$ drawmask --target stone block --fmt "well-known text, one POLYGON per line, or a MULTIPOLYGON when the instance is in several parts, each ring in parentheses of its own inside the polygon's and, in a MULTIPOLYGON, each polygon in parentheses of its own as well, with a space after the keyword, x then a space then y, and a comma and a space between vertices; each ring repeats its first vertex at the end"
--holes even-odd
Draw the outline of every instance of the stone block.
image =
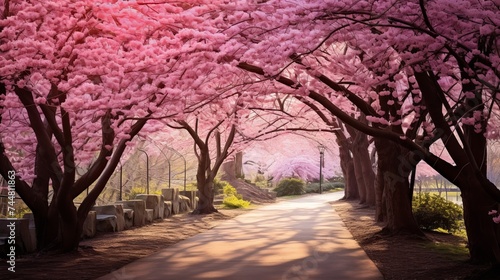
POLYGON ((115 213, 117 220, 117 231, 123 231, 125 228, 125 219, 123 205, 119 204, 115 204, 116 214, 115 213))
POLYGON ((190 199, 187 197, 180 195, 179 198, 180 198, 179 213, 185 213, 190 211, 190 199))
POLYGON ((16 254, 23 253, 28 253, 36 251, 36 244, 33 243, 32 240, 29 227, 29 219, 23 218, 18 218, 14 219, 10 218, 0 218, 0 238, 14 236, 16 243, 16 247, 20 250, 15 252, 16 254))
POLYGON ((222 205, 223 203, 223 198, 215 198, 213 202, 213 205, 218 206, 218 205, 222 205))
POLYGON ((129 229, 134 226, 134 211, 131 209, 123 209, 124 213, 125 227, 125 229, 129 229))
POLYGON ((96 211, 89 211, 89 212, 85 220, 83 225, 82 236, 84 238, 91 238, 95 236, 97 229, 97 216, 96 211))
POLYGON ((96 222, 97 220, 96 227, 97 231, 102 232, 116 232, 117 230, 117 222, 116 215, 107 215, 100 214, 96 215, 96 222))
POLYGON ((164 218, 168 218, 172 216, 172 202, 170 201, 164 201, 164 218))
POLYGON ((152 209, 153 211, 153 219, 158 219, 163 218, 163 217, 159 215, 163 215, 163 213, 160 214, 160 208, 161 195, 154 195, 140 194, 135 197, 138 199, 144 200, 146 204, 146 209, 152 209))
POLYGON ((165 206, 164 202, 165 202, 163 195, 159 195, 159 215, 158 213, 159 219, 164 219, 165 217, 164 212, 165 212, 164 208, 165 206))
POLYGON ((172 215, 175 215, 180 213, 180 201, 172 201, 172 215))
POLYGON ((100 216, 107 215, 105 216, 114 215, 115 217, 115 222, 116 226, 115 231, 120 231, 124 230, 125 226, 125 220, 123 210, 123 205, 121 204, 115 204, 111 205, 107 205, 95 206, 91 210, 96 211, 98 223, 99 225, 99 216, 100 216))
POLYGON ((146 215, 146 203, 144 200, 140 199, 134 199, 136 200, 118 201, 115 203, 122 204, 125 209, 132 209, 133 211, 133 225, 137 227, 141 227, 141 226, 145 225, 146 215))
POLYGON ((29 220, 29 229, 31 241, 36 250, 37 239, 36 234, 36 228, 33 213, 25 213, 23 216, 23 218, 25 218, 29 220))
POLYGON ((179 190, 176 188, 170 188, 166 189, 162 189, 162 194, 166 202, 167 201, 179 201, 179 190))
POLYGON ((180 195, 184 196, 189 198, 190 202, 190 209, 195 210, 197 206, 197 199, 196 201, 197 195, 197 191, 180 191, 180 195))
POLYGON ((154 220, 153 216, 154 218, 154 213, 153 209, 146 209, 146 213, 145 218, 146 216, 146 222, 147 224, 152 223, 153 219, 154 220))

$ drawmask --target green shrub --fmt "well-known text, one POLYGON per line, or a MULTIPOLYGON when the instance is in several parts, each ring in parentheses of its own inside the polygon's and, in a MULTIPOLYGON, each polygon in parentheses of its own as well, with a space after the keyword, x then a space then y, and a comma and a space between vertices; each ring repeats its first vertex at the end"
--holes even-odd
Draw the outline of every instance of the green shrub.
MULTIPOLYGON (((323 192, 342 189, 344 188, 344 183, 342 182, 324 182, 326 183, 322 183, 322 190, 323 192)), ((309 183, 305 188, 305 192, 308 193, 319 193, 319 183, 309 183)))
POLYGON ((237 197, 238 196, 232 195, 228 196, 223 199, 223 205, 229 208, 246 208, 251 204, 250 202, 237 197))
POLYGON ((214 190, 215 194, 222 194, 225 187, 230 186, 232 186, 226 181, 220 180, 216 178, 213 182, 214 184, 214 190))
POLYGON ((254 181, 254 185, 255 185, 261 188, 268 188, 269 184, 269 182, 264 175, 260 174, 259 174, 255 177, 254 181))
POLYGON ((439 228, 446 230, 449 232, 455 232, 459 230, 463 223, 463 213, 462 208, 458 205, 436 194, 422 193, 415 196, 413 200, 412 205, 414 216, 417 222, 422 229, 431 230, 435 230, 439 228))
MULTIPOLYGON (((125 192, 125 200, 130 200, 135 199, 138 194, 146 194, 147 192, 147 191, 146 187, 133 187, 127 192, 125 192)), ((150 189, 150 194, 162 194, 160 189, 150 189)))
POLYGON ((301 195, 305 193, 305 185, 304 181, 301 180, 296 178, 285 178, 287 179, 282 179, 278 184, 278 185, 274 190, 277 194, 277 196, 300 195, 301 195))
POLYGON ((251 202, 242 199, 242 195, 237 193, 237 190, 231 185, 227 182, 226 181, 223 187, 223 195, 224 193, 223 205, 229 208, 245 208, 249 206, 251 202))
POLYGON ((225 197, 235 196, 236 198, 241 199, 242 199, 242 197, 241 195, 237 193, 237 191, 233 186, 228 183, 223 187, 223 193, 225 197))

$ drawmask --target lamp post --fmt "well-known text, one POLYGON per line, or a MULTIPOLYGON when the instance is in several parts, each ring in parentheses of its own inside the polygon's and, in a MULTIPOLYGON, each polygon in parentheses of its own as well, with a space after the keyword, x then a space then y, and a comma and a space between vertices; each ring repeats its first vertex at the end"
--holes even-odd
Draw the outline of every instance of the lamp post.
POLYGON ((320 154, 320 165, 319 178, 319 193, 322 194, 322 169, 324 165, 324 156, 325 146, 321 144, 318 147, 320 154))
MULTIPOLYGON (((184 162, 184 191, 186 191, 186 176, 187 170, 186 166, 187 166, 186 162, 186 158, 183 155, 173 148, 166 146, 166 148, 173 152, 177 155, 181 157, 184 162)), ((169 175, 170 173, 170 161, 169 164, 168 169, 169 175)), ((169 180, 170 182, 170 177, 169 176, 169 180)), ((170 187, 170 183, 169 184, 169 189, 170 187)), ((163 151, 162 152, 163 154, 163 151)))
POLYGON ((147 153, 143 150, 141 149, 137 149, 142 152, 146 155, 146 173, 147 193, 149 196, 149 157, 147 153))
POLYGON ((119 197, 119 201, 122 201, 122 194, 123 182, 122 178, 123 172, 123 167, 121 163, 122 162, 119 162, 120 166, 120 181, 119 179, 120 186, 119 197))
POLYGON ((162 149, 161 149, 157 146, 162 154, 164 156, 168 163, 168 188, 171 188, 171 165, 170 158, 164 153, 162 149))
POLYGON ((184 162, 184 191, 186 191, 186 182, 187 176, 186 178, 187 170, 187 163, 185 157, 180 153, 174 149, 170 147, 167 146, 166 148, 173 152, 182 158, 184 162))

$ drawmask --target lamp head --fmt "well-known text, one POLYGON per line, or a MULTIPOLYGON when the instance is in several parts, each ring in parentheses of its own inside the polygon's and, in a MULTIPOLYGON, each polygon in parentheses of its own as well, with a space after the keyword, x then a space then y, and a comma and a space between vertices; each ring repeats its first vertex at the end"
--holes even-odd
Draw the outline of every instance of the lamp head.
POLYGON ((319 152, 322 154, 323 154, 326 148, 324 145, 320 144, 319 143, 318 148, 319 152))

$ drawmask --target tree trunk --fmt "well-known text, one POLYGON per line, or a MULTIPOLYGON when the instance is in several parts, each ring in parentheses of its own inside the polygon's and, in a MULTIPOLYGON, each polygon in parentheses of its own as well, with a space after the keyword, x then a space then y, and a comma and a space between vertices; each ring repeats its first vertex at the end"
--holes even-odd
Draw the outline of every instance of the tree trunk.
POLYGON ((500 264, 500 251, 498 234, 499 226, 493 222, 491 217, 487 214, 491 210, 498 210, 498 203, 493 200, 484 190, 478 178, 469 170, 463 170, 459 178, 454 182, 461 190, 462 201, 463 203, 464 219, 468 240, 468 246, 472 263, 485 263, 500 264))
MULTIPOLYGON (((368 149, 369 145, 368 138, 366 134, 346 125, 347 130, 351 136, 351 143, 350 145, 355 169, 356 179, 360 196, 360 203, 371 206, 375 206, 375 194, 374 185, 375 175, 372 168, 371 161, 368 149)), ((359 121, 366 124, 368 123, 364 114, 360 113, 359 121)))
POLYGON ((336 141, 338 145, 339 149, 340 166, 344 177, 345 188, 345 192, 344 199, 349 200, 355 200, 359 199, 359 194, 356 182, 355 175, 353 159, 352 159, 349 147, 350 146, 342 131, 336 133, 336 141))
MULTIPOLYGON (((377 170, 375 186, 375 200, 376 204, 375 219, 376 222, 386 222, 387 220, 387 213, 385 200, 383 197, 385 180, 384 179, 384 172, 383 167, 381 167, 378 163, 377 165, 377 170)), ((377 162, 379 161, 378 159, 377 162)))
POLYGON ((81 232, 78 232, 78 224, 77 213, 76 208, 71 200, 64 200, 64 203, 59 203, 60 231, 61 235, 62 247, 63 252, 68 252, 77 249, 80 241, 81 236, 81 232))
POLYGON ((360 179, 362 185, 358 186, 361 188, 364 187, 365 198, 364 201, 359 201, 369 206, 375 206, 375 191, 374 187, 375 175, 372 168, 371 161, 368 149, 369 144, 368 142, 367 135, 359 131, 353 144, 353 150, 354 160, 358 166, 356 170, 356 177, 360 179))
POLYGON ((243 167, 243 153, 241 152, 239 152, 235 154, 235 158, 234 162, 235 166, 235 174, 236 178, 244 178, 243 167))
POLYGON ((344 199, 349 200, 359 200, 359 193, 355 177, 356 177, 354 166, 354 163, 350 155, 345 156, 347 155, 342 156, 342 153, 340 157, 342 171, 344 175, 345 185, 345 192, 344 199))
POLYGON ((213 203, 214 199, 213 188, 213 182, 205 184, 202 188, 198 187, 198 192, 199 200, 197 208, 191 213, 196 214, 210 214, 219 211, 214 207, 213 203))
MULTIPOLYGON (((401 146, 392 143, 389 146, 387 140, 377 139, 375 141, 378 154, 378 179, 383 181, 383 194, 382 199, 385 204, 386 222, 385 231, 391 234, 406 233, 423 235, 422 234, 412 214, 412 207, 409 194, 409 183, 408 179, 410 171, 405 163, 401 159, 401 155, 407 152, 401 146)), ((380 212, 385 209, 379 209, 380 212)))
POLYGON ((353 150, 353 160, 355 175, 355 179, 357 187, 359 194, 359 203, 362 204, 366 203, 366 189, 365 182, 363 178, 363 172, 361 164, 361 161, 357 158, 359 158, 359 155, 353 150))
POLYGON ((208 214, 213 213, 219 211, 213 206, 214 198, 214 190, 213 181, 216 175, 210 169, 210 157, 208 149, 200 151, 200 158, 198 163, 197 176, 197 181, 198 193, 199 201, 196 209, 191 214, 208 214))

